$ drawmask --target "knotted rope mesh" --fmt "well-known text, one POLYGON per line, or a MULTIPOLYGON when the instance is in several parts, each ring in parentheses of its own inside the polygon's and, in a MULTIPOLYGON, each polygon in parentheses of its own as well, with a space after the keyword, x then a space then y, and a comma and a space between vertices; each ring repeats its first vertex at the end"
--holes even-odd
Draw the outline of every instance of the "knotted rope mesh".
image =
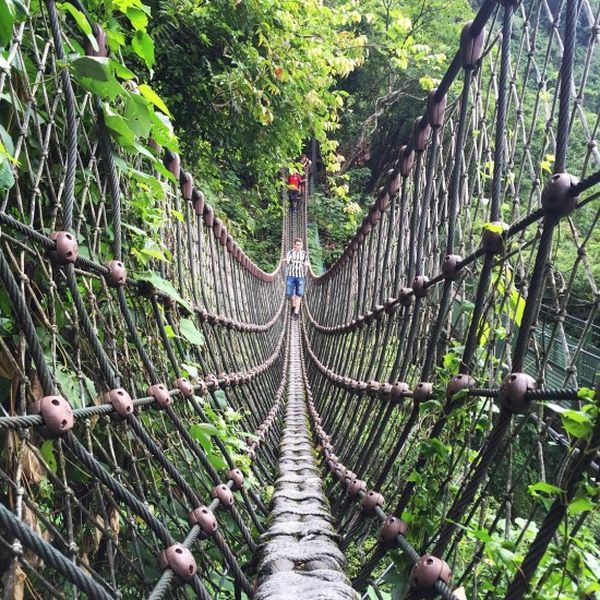
MULTIPOLYGON (((597 475, 598 420, 590 419, 579 437, 565 424, 573 407, 596 413, 582 388, 595 386, 595 373, 582 368, 583 382, 576 369, 597 325, 597 285, 584 249, 597 235, 598 208, 592 188, 598 178, 596 101, 587 104, 587 81, 598 31, 598 7, 585 3, 483 3, 474 21, 463 30, 459 52, 413 128, 412 136, 388 174, 368 215, 338 261, 324 275, 312 278, 307 293, 304 341, 318 435, 332 478, 333 512, 339 519, 345 549, 367 545, 362 564, 353 575, 357 590, 386 579, 371 577, 388 549, 400 545, 406 585, 409 568, 426 551, 435 556, 431 569, 441 570, 437 557, 445 560, 472 597, 498 598, 538 597, 561 562, 555 536, 561 526, 578 531, 588 512, 572 502, 597 475), (578 302, 581 288, 591 291, 579 338, 574 345, 565 317, 578 302), (382 540, 374 546, 371 514, 383 522, 382 540), (545 508, 539 500, 523 503, 523 489, 534 495, 551 494, 545 508), (562 184, 561 202, 553 193, 562 184), (542 568, 533 575, 549 546, 542 568)), ((559 584, 567 596, 584 588, 577 578, 559 584)), ((418 565, 407 597, 417 596, 418 565)))
MULTIPOLYGON (((599 6, 586 2, 483 3, 474 21, 465 27, 458 52, 386 178, 368 215, 340 258, 323 276, 310 275, 300 328, 290 329, 282 269, 265 274, 243 253, 174 153, 160 150, 120 157, 109 135, 100 100, 78 83, 64 63, 74 49, 69 22, 51 0, 16 26, 0 81, 13 143, 13 187, 2 197, 0 252, 3 309, 2 376, 11 383, 0 424, 5 451, 0 472, 0 536, 7 588, 24 586, 30 596, 107 598, 251 596, 260 577, 258 544, 267 527, 270 487, 275 482, 286 392, 295 394, 289 413, 299 425, 299 398, 306 399, 341 549, 354 558, 350 573, 355 590, 379 589, 390 549, 398 548, 394 569, 410 584, 406 598, 433 591, 449 599, 458 583, 474 598, 537 598, 564 564, 593 509, 600 431, 593 394, 596 373, 585 358, 598 340, 598 287, 585 249, 597 239, 598 208, 597 91, 589 85, 598 33, 599 6), (159 206, 139 206, 132 192, 156 184, 164 192, 159 206), (577 340, 568 314, 578 308, 577 340), (148 267, 126 274, 129 263, 148 267), (161 245, 145 232, 157 228, 161 245), (455 573, 450 583, 442 559, 455 573)), ((307 231, 307 191, 296 212, 283 218, 282 252, 307 231)), ((578 578, 567 572, 560 586, 567 595, 578 589, 578 578)))
POLYGON ((1 275, 7 312, 14 317, 2 343, 3 375, 14 382, 0 422, 7 451, 2 468, 2 545, 12 557, 6 585, 16 591, 26 575, 29 593, 60 596, 84 592, 93 597, 162 597, 189 581, 189 593, 206 599, 225 589, 253 594, 246 570, 237 557, 256 550, 255 537, 264 530, 267 509, 259 491, 273 480, 275 461, 273 449, 279 426, 278 409, 284 392, 285 332, 281 276, 260 271, 239 248, 172 152, 159 157, 167 167, 150 179, 152 158, 128 156, 126 168, 117 162, 99 101, 77 86, 62 62, 71 39, 52 1, 16 28, 9 54, 11 70, 2 74, 0 89, 10 103, 8 130, 17 133, 14 140, 15 186, 3 197, 1 275), (142 213, 146 223, 159 228, 163 246, 132 244, 136 236, 144 236, 130 190, 145 185, 160 185, 165 200, 142 213), (128 260, 139 253, 144 264, 162 254, 173 255, 154 270, 127 277, 128 260))

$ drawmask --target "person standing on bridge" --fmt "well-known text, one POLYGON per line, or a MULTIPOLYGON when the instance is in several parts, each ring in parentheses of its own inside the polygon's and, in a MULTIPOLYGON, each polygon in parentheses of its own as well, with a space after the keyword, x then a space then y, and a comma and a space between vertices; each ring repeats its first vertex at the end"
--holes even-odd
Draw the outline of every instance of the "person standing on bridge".
POLYGON ((298 172, 291 172, 288 177, 287 183, 288 189, 288 197, 290 205, 290 210, 292 213, 295 212, 297 206, 300 198, 300 188, 304 181, 298 172))
POLYGON ((290 300, 292 317, 296 320, 299 318, 300 304, 304 294, 305 276, 306 270, 309 265, 308 254, 303 249, 303 240, 297 237, 294 241, 293 249, 288 252, 286 257, 287 271, 287 296, 290 300))

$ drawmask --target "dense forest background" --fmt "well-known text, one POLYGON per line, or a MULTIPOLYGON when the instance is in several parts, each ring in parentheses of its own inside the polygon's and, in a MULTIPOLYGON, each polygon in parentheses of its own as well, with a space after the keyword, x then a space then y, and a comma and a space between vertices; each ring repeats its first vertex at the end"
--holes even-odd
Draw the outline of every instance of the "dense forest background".
MULTIPOLYGON (((167 150, 179 151, 201 190, 252 258, 267 270, 278 263, 281 220, 285 190, 283 176, 287 169, 299 168, 298 157, 316 147, 315 178, 310 201, 309 245, 313 267, 319 273, 336 259, 363 216, 380 181, 410 135, 414 119, 422 113, 425 97, 437 84, 457 50, 461 27, 475 14, 480 0, 306 0, 298 3, 292 0, 90 0, 84 9, 79 2, 59 4, 71 24, 71 70, 81 86, 102 98, 106 124, 115 140, 124 149, 157 164, 149 138, 167 150), (105 25, 110 57, 105 62, 86 60, 81 43, 82 35, 93 38, 77 5, 105 25)), ((150 259, 168 259, 166 249, 156 234, 163 216, 153 206, 163 192, 158 182, 120 164, 121 172, 132 179, 129 229, 132 251, 144 268, 150 259), (150 233, 131 225, 140 220, 150 226, 150 233)), ((584 319, 598 295, 592 280, 600 280, 600 236, 594 236, 586 246, 587 257, 577 257, 577 247, 558 243, 554 261, 566 282, 575 260, 586 262, 587 276, 576 279, 569 312, 584 319)), ((596 122, 600 95, 600 61, 587 64, 584 55, 590 33, 584 26, 578 28, 575 83, 585 74, 585 90, 577 90, 586 103, 579 104, 592 128, 596 122)), ((531 151, 540 182, 550 175, 554 158, 543 145, 545 122, 538 118, 531 151)), ((572 172, 581 173, 587 145, 593 142, 594 133, 582 129, 580 119, 574 119, 569 167, 572 172)), ((11 133, 8 121, 0 124, 0 190, 11 189, 11 133)), ((0 44, 8 43, 13 23, 28 12, 17 0, 1 0, 0 44)), ((553 27, 548 19, 536 30, 536 47, 557 54, 556 45, 548 44, 553 27)), ((548 72, 540 110, 550 111, 559 74, 548 72)), ((538 97, 537 82, 532 78, 521 99, 524 111, 533 111, 538 97)), ((583 231, 594 227, 595 213, 591 203, 576 214, 583 231)), ((489 180, 493 164, 480 165, 480 177, 489 180)), ((521 187, 524 211, 530 184, 526 181, 521 187)), ((546 10, 557 12, 559 0, 550 0, 546 10)), ((502 219, 509 224, 515 217, 503 209, 502 219)), ((454 103, 459 88, 451 88, 449 102, 454 103)), ((571 225, 566 221, 560 227, 566 232, 571 225)), ((516 26, 523 15, 515 14, 516 26)))
POLYGON ((417 115, 422 111, 423 101, 454 55, 461 26, 474 14, 468 0, 389 0, 306 2, 255 0, 247 2, 180 0, 154 3, 151 32, 156 44, 155 82, 171 110, 183 153, 201 175, 203 190, 223 215, 254 259, 268 269, 278 262, 281 219, 281 169, 292 167, 302 152, 309 153, 310 140, 315 137, 318 148, 318 175, 311 203, 313 265, 318 269, 333 262, 361 219, 379 179, 397 155, 417 115))

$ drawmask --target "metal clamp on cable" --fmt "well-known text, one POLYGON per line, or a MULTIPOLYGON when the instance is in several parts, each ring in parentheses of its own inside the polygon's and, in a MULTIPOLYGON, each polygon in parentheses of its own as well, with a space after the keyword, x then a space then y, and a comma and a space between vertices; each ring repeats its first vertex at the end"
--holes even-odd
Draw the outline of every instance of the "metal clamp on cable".
POLYGON ((211 496, 214 498, 218 498, 222 507, 228 510, 232 508, 234 503, 234 499, 233 495, 231 491, 228 486, 224 484, 220 484, 211 489, 211 496))
POLYGON ((536 388, 536 380, 532 377, 524 373, 511 373, 504 378, 499 391, 499 400, 503 408, 514 414, 527 414, 531 408, 532 402, 527 397, 527 393, 536 388))
POLYGON ((451 570, 446 562, 432 555, 426 554, 419 559, 413 567, 410 576, 410 587, 421 594, 422 598, 431 598, 436 597, 437 593, 434 587, 438 579, 447 584, 451 576, 451 570))
POLYGON ((129 393, 122 388, 115 388, 106 393, 104 397, 104 402, 112 405, 118 416, 122 418, 127 418, 133 414, 134 414, 134 407, 132 399, 129 393))
POLYGON ((61 436, 73 428, 74 422, 73 410, 69 402, 63 397, 59 395, 52 395, 43 397, 35 402, 31 408, 31 414, 40 414, 44 422, 44 426, 40 427, 40 432, 44 437, 52 439, 61 436))
POLYGON ((50 258, 59 265, 63 265, 76 262, 78 255, 78 244, 73 234, 66 231, 54 231, 49 234, 49 239, 55 242, 55 249, 49 251, 50 258))
POLYGON ((171 403, 171 397, 168 390, 165 385, 160 383, 150 386, 147 390, 147 394, 153 397, 160 408, 163 409, 171 403))
POLYGON ((561 217, 567 216, 575 210, 579 199, 578 195, 571 195, 571 189, 579 183, 579 179, 576 177, 567 173, 555 173, 545 185, 542 191, 541 203, 546 212, 557 215, 561 217))
POLYGON ((460 52, 461 64, 463 68, 468 70, 475 69, 481 59, 483 52, 483 48, 486 32, 484 27, 476 36, 472 36, 471 29, 472 22, 468 22, 462 29, 460 40, 460 52))
POLYGON ((202 531, 201 536, 205 539, 212 536, 216 532, 218 525, 214 514, 208 507, 201 505, 189 513, 188 518, 190 525, 198 525, 202 531))
POLYGON ((378 507, 383 509, 385 502, 383 495, 378 492, 372 490, 367 492, 361 503, 361 511, 367 516, 371 516, 375 514, 375 509, 378 507))
POLYGON ((118 260, 112 260, 105 265, 108 270, 105 276, 106 283, 109 287, 116 288, 124 286, 127 280, 127 271, 122 261, 118 260))
POLYGON ((394 545, 396 541, 396 537, 399 535, 406 535, 408 528, 407 523, 393 516, 390 516, 385 519, 382 524, 380 529, 379 538, 382 543, 389 546, 394 545))
POLYGON ((181 544, 177 543, 170 546, 161 552, 158 559, 160 568, 164 570, 169 567, 178 578, 183 581, 190 581, 194 576, 197 569, 196 562, 190 550, 181 544))
POLYGON ((415 152, 421 152, 425 151, 430 141, 432 129, 428 121, 422 117, 417 117, 414 122, 412 136, 412 142, 415 152))
POLYGON ((473 377, 465 374, 458 374, 450 379, 447 385, 446 390, 446 399, 452 401, 455 395, 464 390, 467 390, 473 387, 475 387, 476 383, 473 377))

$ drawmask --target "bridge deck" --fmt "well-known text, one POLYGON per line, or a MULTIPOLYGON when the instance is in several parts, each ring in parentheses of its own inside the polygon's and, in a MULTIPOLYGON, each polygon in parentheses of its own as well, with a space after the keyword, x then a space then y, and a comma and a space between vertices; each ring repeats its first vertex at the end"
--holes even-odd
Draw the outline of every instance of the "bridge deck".
POLYGON ((279 465, 280 475, 276 483, 276 491, 273 498, 272 525, 263 536, 262 556, 259 568, 262 581, 256 595, 257 600, 269 600, 298 598, 332 600, 358 598, 357 593, 352 588, 344 572, 345 559, 336 542, 337 536, 332 525, 328 502, 323 492, 321 475, 316 463, 307 425, 307 416, 301 371, 299 325, 293 321, 290 339, 290 366, 286 414, 279 465))

